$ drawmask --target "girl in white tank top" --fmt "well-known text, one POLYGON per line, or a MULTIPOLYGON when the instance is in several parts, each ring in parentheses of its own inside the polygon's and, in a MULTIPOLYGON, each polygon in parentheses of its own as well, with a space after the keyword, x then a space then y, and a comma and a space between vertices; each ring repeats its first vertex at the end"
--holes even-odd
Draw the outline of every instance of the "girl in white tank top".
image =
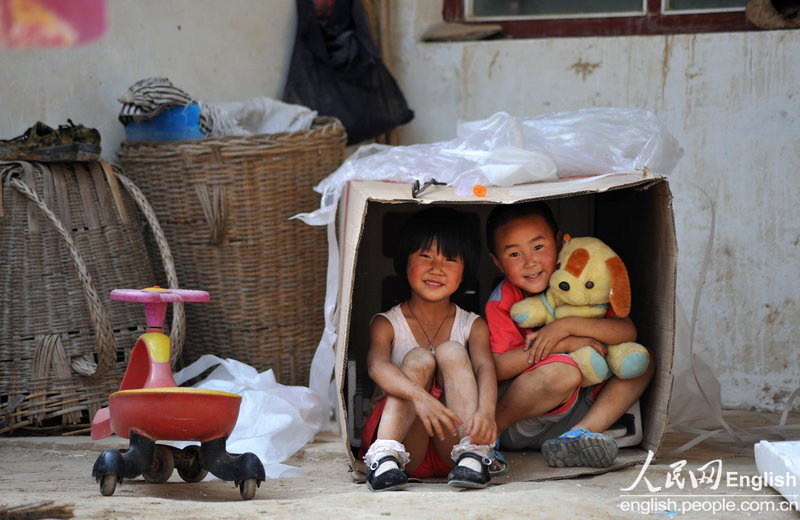
POLYGON ((370 378, 387 394, 364 425, 363 446, 370 446, 363 458, 370 469, 366 483, 372 491, 398 489, 408 486, 408 474, 415 478, 446 477, 451 487, 486 487, 489 481, 488 455, 497 435, 494 417, 497 385, 487 326, 482 318, 455 305, 449 300, 464 278, 472 273, 478 257, 477 242, 466 226, 464 216, 452 210, 434 208, 420 212, 411 218, 396 239, 395 269, 408 283, 412 294, 408 300, 373 318, 370 328, 370 345, 367 361, 370 378))
MULTIPOLYGON (((385 313, 380 313, 375 316, 384 316, 391 323, 394 333, 391 358, 394 365, 400 366, 406 354, 413 348, 420 347, 412 332, 408 322, 403 315, 402 308, 403 304, 398 304, 385 313)), ((467 345, 470 331, 475 319, 480 317, 476 314, 462 309, 454 304, 455 315, 449 336, 449 341, 453 341, 462 345, 467 345)))

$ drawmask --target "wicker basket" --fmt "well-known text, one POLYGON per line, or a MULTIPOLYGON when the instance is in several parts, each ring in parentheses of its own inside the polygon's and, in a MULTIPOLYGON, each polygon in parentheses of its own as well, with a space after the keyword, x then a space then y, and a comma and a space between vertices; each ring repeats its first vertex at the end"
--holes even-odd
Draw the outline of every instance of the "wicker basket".
POLYGON ((211 302, 186 308, 189 323, 183 361, 189 363, 206 353, 236 359, 262 371, 271 368, 281 384, 307 385, 311 359, 324 329, 323 309, 327 262, 326 230, 288 218, 320 205, 312 186, 337 169, 344 159, 346 132, 337 119, 318 118, 311 129, 297 132, 240 137, 226 137, 177 142, 124 142, 118 153, 121 164, 153 204, 174 253, 178 277, 185 286, 210 291, 211 302))
MULTIPOLYGON (((142 210, 160 245, 170 288, 178 286, 174 266, 158 222, 140 191, 126 177, 106 163, 52 163, 0 162, 2 192, 0 211, 0 253, 3 267, 0 279, 0 434, 19 429, 48 431, 71 430, 87 426, 97 409, 107 404, 108 395, 118 389, 131 350, 138 335, 145 331, 143 311, 111 301, 108 293, 115 288, 149 286, 155 282, 142 235, 137 206, 142 210)), ((174 306, 172 323, 173 361, 179 356, 185 332, 183 309, 174 306)))

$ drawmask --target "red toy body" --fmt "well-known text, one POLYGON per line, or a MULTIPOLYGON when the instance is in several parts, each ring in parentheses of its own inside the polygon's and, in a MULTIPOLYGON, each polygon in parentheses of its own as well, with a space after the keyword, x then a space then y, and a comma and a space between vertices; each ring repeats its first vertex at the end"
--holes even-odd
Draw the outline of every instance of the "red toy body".
POLYGON ((110 396, 111 428, 114 433, 125 438, 129 438, 129 432, 134 431, 153 439, 163 439, 205 442, 230 435, 237 420, 241 396, 224 392, 191 388, 181 388, 138 389, 116 392, 110 396))

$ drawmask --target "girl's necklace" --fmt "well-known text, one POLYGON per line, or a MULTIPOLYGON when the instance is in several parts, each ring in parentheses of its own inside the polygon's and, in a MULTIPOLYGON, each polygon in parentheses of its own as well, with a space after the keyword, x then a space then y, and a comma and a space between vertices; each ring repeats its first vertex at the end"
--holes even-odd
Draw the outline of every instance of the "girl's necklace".
MULTIPOLYGON (((425 328, 421 322, 416 316, 411 307, 409 303, 407 303, 407 308, 412 316, 418 323, 425 337, 429 344, 428 344, 427 348, 432 354, 435 353, 434 347, 431 340, 426 331, 425 328)), ((434 340, 436 338, 445 321, 446 321, 449 316, 449 306, 448 310, 435 332, 433 336, 434 340)))

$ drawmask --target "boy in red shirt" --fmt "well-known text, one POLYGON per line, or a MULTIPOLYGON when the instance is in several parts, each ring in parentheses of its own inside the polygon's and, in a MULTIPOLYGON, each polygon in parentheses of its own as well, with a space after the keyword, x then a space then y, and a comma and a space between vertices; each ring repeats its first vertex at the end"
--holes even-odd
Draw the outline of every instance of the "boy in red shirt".
POLYGON ((589 344, 602 355, 607 354, 606 345, 635 340, 636 330, 630 318, 619 318, 607 315, 604 319, 571 317, 559 319, 534 331, 519 328, 509 314, 510 306, 524 298, 547 290, 551 275, 556 270, 562 235, 548 206, 541 202, 497 206, 487 219, 487 242, 492 260, 506 277, 494 290, 486 305, 486 317, 490 333, 490 346, 494 356, 499 386, 496 419, 501 448, 513 450, 540 449, 549 466, 555 467, 576 466, 609 467, 615 459, 618 448, 613 438, 603 433, 637 401, 652 377, 654 370, 652 362, 644 374, 638 378, 629 380, 612 379, 593 387, 580 388, 582 376, 575 362, 566 354, 589 344))

